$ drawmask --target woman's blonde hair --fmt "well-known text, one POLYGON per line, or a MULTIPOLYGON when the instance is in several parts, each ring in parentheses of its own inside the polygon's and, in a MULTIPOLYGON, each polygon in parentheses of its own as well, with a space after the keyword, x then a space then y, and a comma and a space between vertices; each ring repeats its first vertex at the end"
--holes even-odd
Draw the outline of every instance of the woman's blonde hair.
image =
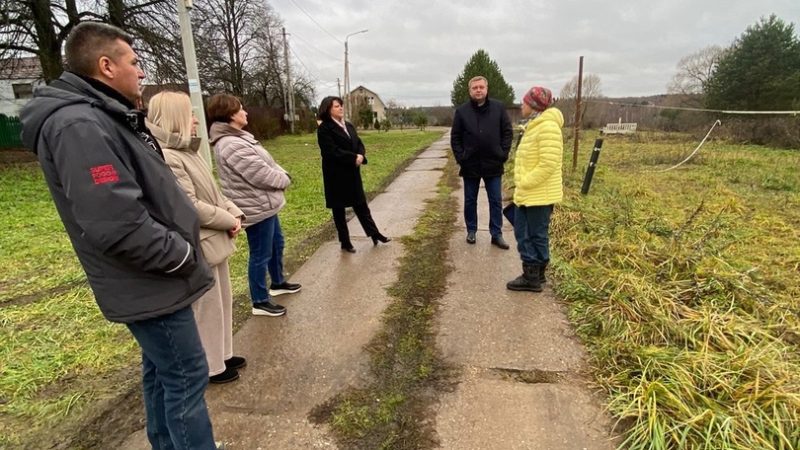
POLYGON ((178 135, 181 141, 189 141, 192 137, 192 109, 190 100, 187 94, 181 92, 163 91, 153 96, 149 101, 147 117, 149 121, 165 131, 178 135))

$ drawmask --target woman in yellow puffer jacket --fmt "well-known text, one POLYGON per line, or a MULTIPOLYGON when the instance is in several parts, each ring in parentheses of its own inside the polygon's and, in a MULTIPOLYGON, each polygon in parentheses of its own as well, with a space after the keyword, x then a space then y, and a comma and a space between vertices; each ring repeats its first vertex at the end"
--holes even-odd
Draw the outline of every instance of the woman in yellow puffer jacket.
POLYGON ((516 209, 514 216, 514 232, 523 267, 523 274, 506 284, 509 290, 541 292, 545 277, 545 269, 550 260, 549 249, 549 226, 554 204, 561 201, 563 197, 562 176, 562 162, 563 148, 562 127, 564 122, 562 112, 553 106, 554 99, 550 90, 536 85, 528 90, 523 98, 521 111, 524 117, 529 117, 523 135, 516 152, 514 172, 515 191, 514 198, 516 209))

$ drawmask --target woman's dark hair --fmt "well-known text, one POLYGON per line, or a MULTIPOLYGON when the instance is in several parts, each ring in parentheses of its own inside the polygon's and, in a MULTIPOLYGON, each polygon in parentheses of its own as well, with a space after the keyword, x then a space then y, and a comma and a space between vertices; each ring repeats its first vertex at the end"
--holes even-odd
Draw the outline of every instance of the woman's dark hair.
POLYGON ((229 94, 215 94, 208 100, 206 108, 206 115, 210 123, 218 122, 229 123, 233 115, 237 113, 243 106, 239 98, 229 94))
POLYGON ((330 119, 330 110, 333 105, 333 101, 338 101, 342 105, 344 105, 344 101, 340 97, 336 96, 328 96, 322 100, 318 110, 318 119, 323 120, 330 119))

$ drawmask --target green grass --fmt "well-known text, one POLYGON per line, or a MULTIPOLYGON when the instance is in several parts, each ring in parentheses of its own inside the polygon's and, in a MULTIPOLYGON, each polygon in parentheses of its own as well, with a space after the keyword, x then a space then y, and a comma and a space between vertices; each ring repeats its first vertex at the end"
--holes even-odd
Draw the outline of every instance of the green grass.
POLYGON ((451 234, 457 210, 457 201, 451 194, 458 186, 457 170, 451 157, 439 185, 438 195, 428 203, 412 234, 403 238, 404 254, 400 261, 398 280, 388 290, 393 300, 384 313, 382 330, 366 345, 370 356, 371 382, 367 385, 344 392, 316 408, 310 415, 315 422, 329 422, 342 448, 365 449, 414 449, 435 447, 435 431, 430 420, 424 420, 433 414, 430 410, 439 389, 451 382, 452 369, 445 365, 435 349, 434 322, 438 307, 438 300, 446 290, 446 278, 451 269, 447 261, 449 240, 442 237, 451 234))
MULTIPOLYGON (((52 203, 38 166, 34 164, 0 166, 0 224, 4 230, 0 240, 0 265, 5 268, 0 277, 0 433, 0 447, 31 447, 31 443, 59 437, 39 431, 72 422, 77 424, 99 404, 120 393, 138 380, 127 372, 139 363, 138 348, 123 325, 107 323, 101 316, 52 203)), ((264 144, 280 164, 292 174, 293 184, 287 192, 287 205, 280 215, 289 253, 330 222, 330 212, 324 207, 319 152, 314 134, 282 137, 264 144)), ((441 132, 396 131, 388 133, 363 133, 370 163, 362 170, 366 191, 378 190, 399 166, 439 137, 441 132)), ((237 242, 238 250, 231 259, 231 274, 235 295, 241 306, 246 306, 247 290, 246 273, 247 247, 243 232, 237 242)))
POLYGON ((83 279, 83 273, 66 238, 63 226, 59 220, 49 193, 37 165, 28 164, 3 167, 0 171, 0 222, 5 230, 0 235, 0 267, 4 268, 0 276, 0 305, 14 298, 53 288, 83 279))
MULTIPOLYGON (((571 158, 566 156, 565 202, 557 209, 551 231, 558 275, 557 291, 569 302, 570 317, 590 351, 599 386, 608 394, 610 411, 619 419, 624 433, 622 449, 800 449, 800 238, 800 174, 800 152, 710 141, 692 161, 673 171, 658 172, 680 161, 694 149, 696 142, 685 137, 645 135, 634 138, 606 138, 589 196, 579 195, 582 173, 570 174, 571 158)), ((579 167, 585 168, 593 140, 582 141, 579 167)))

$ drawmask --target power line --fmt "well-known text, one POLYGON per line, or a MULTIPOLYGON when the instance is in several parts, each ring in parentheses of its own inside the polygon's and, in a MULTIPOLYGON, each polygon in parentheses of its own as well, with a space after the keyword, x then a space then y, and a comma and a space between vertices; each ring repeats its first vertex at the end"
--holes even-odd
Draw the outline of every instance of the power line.
POLYGON ((302 12, 315 24, 323 31, 333 38, 335 40, 340 43, 344 43, 343 42, 323 27, 307 12, 294 0, 290 1, 302 12))
POLYGON ((343 59, 339 57, 331 55, 331 54, 320 49, 307 40, 301 36, 295 33, 296 34, 293 34, 294 37, 299 39, 311 48, 322 54, 338 61, 343 61, 343 59))
POLYGON ((289 48, 291 52, 300 63, 306 70, 309 75, 313 75, 315 79, 318 79, 318 77, 314 76, 311 70, 309 69, 292 47, 289 47, 289 48))

